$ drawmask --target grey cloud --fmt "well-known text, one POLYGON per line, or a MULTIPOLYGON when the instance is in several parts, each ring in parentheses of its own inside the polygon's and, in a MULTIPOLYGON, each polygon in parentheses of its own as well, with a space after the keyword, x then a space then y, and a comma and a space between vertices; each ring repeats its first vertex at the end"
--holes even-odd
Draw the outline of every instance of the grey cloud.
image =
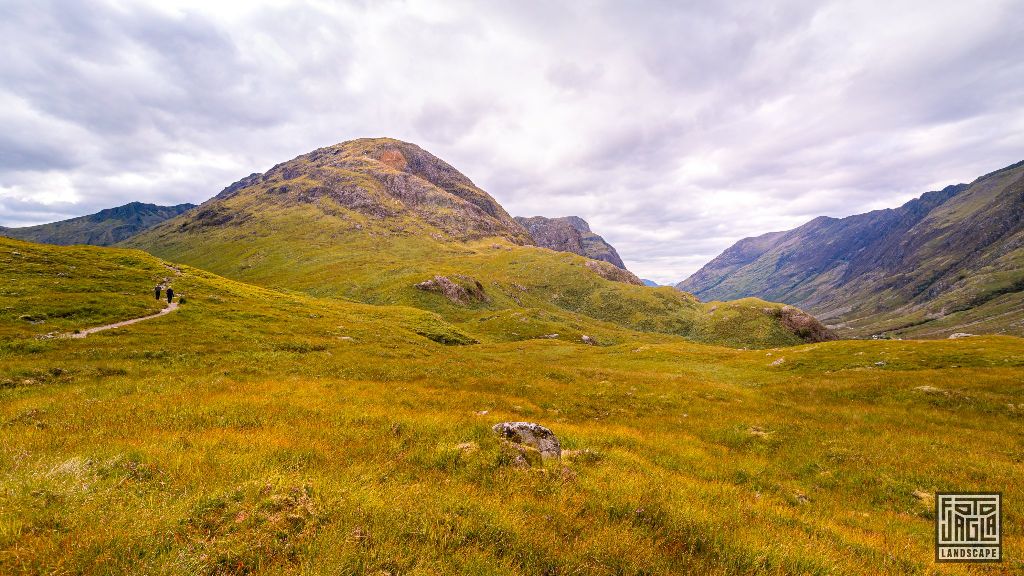
POLYGON ((0 224, 25 224, 78 215, 133 200, 170 203, 202 201, 241 176, 316 148, 355 137, 386 135, 413 141, 458 167, 517 215, 580 215, 619 249, 628 266, 643 276, 666 282, 680 280, 739 238, 798 225, 817 214, 840 216, 900 203, 926 190, 972 178, 1024 158, 1024 13, 1016 0, 1000 0, 972 5, 918 1, 730 2, 675 1, 566 3, 533 0, 484 4, 458 1, 419 6, 402 2, 195 4, 188 9, 156 3, 34 1, 6 1, 0 8, 0 47, 11 56, 0 65, 0 172, 0 224), (51 183, 71 187, 65 199, 51 183))

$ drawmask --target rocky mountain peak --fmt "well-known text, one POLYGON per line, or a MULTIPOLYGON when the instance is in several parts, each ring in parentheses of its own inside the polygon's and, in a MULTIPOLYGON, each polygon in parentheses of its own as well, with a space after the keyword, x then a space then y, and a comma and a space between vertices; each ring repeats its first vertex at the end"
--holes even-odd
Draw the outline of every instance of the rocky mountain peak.
POLYGON ((536 245, 558 251, 574 253, 596 260, 608 262, 624 270, 625 266, 614 247, 609 244, 600 236, 592 232, 588 223, 578 216, 569 216, 557 218, 550 218, 536 216, 531 218, 518 217, 514 220, 528 230, 536 245))
POLYGON ((389 138, 364 138, 318 149, 275 166, 263 174, 253 174, 229 186, 203 207, 202 212, 218 212, 214 217, 205 218, 205 222, 220 224, 231 216, 221 213, 228 209, 225 201, 243 197, 247 203, 271 203, 280 205, 313 204, 331 212, 339 207, 373 219, 384 226, 391 224, 404 230, 408 228, 410 218, 439 229, 449 237, 462 240, 485 237, 502 237, 519 244, 531 243, 529 236, 493 198, 450 165, 416 145, 389 138))

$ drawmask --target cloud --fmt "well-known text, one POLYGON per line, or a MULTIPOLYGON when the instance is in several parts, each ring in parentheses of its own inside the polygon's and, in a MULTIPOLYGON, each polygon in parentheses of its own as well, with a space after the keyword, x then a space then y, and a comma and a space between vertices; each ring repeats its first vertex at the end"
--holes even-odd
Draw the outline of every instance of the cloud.
POLYGON ((22 225, 78 215, 134 200, 164 203, 205 200, 236 179, 321 146, 357 137, 387 135, 415 142, 454 165, 495 196, 513 215, 580 215, 617 248, 631 270, 662 282, 679 281, 741 237, 792 227, 820 214, 840 216, 898 204, 928 190, 969 179, 1024 158, 1024 11, 1012 0, 979 3, 802 1, 717 3, 677 1, 565 3, 536 1, 472 2, 391 1, 338 3, 177 1, 144 3, 10 0, 0 11, 0 78, 0 225, 22 225))

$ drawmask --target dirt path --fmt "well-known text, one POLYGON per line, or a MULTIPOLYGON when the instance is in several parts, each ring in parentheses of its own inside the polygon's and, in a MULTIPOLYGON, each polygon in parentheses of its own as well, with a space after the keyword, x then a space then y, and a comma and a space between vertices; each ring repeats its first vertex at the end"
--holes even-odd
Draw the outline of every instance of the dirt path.
POLYGON ((178 308, 178 302, 173 302, 155 314, 115 323, 86 329, 79 332, 66 335, 71 338, 84 338, 89 335, 98 332, 125 326, 164 315, 174 311, 178 308))

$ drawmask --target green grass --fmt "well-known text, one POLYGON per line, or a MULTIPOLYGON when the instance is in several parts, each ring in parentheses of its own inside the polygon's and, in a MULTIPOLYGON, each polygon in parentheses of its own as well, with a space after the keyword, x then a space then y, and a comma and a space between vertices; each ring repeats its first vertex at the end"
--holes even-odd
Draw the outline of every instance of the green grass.
POLYGON ((158 255, 245 282, 327 298, 342 299, 380 305, 405 305, 438 313, 463 332, 480 341, 520 339, 537 336, 536 330, 523 332, 520 325, 494 321, 512 310, 538 319, 528 322, 543 323, 545 317, 570 328, 550 332, 580 334, 584 325, 593 325, 597 331, 640 331, 684 336, 696 341, 750 347, 766 347, 801 343, 803 339, 784 328, 772 314, 764 312, 780 306, 754 299, 728 305, 704 304, 677 289, 637 286, 603 279, 586 266, 587 258, 492 238, 458 243, 418 219, 395 216, 379 222, 323 199, 317 204, 268 204, 266 196, 243 195, 222 201, 228 211, 244 221, 232 226, 198 226, 187 218, 172 220, 130 240, 130 244, 158 255), (440 294, 415 290, 414 285, 437 276, 463 276, 481 282, 488 299, 484 302, 452 303, 440 294))
POLYGON ((949 341, 846 341, 757 350, 701 345, 677 336, 635 331, 565 309, 533 308, 441 310, 455 320, 408 304, 435 295, 411 291, 394 305, 373 305, 255 287, 184 266, 173 284, 188 300, 173 314, 80 339, 35 339, 39 335, 145 314, 155 308, 150 285, 167 270, 161 260, 139 252, 44 246, 1 240, 0 259, 20 258, 5 273, 0 359, 0 574, 968 574, 997 573, 978 566, 932 564, 932 510, 913 491, 1003 490, 1005 574, 1023 571, 1024 473, 1024 341, 1006 336, 949 341), (577 456, 531 469, 516 469, 488 427, 501 420, 531 420, 549 426, 577 456), (88 316, 51 316, 65 298, 93 298, 104 303, 88 316), (511 325, 523 336, 573 326, 581 328, 560 339, 515 338, 511 325), (423 333, 462 334, 481 343, 448 346, 423 333), (50 291, 71 265, 73 292, 50 291), (575 337, 585 329, 604 345, 586 346, 575 337), (25 314, 47 316, 45 325, 16 320, 25 314))

